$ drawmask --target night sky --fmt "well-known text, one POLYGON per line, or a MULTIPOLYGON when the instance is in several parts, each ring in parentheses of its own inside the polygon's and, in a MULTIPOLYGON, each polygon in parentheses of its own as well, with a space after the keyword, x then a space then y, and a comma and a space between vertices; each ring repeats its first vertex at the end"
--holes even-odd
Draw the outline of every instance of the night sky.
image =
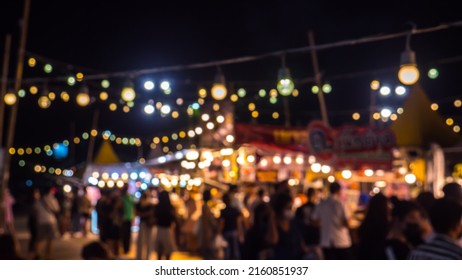
MULTIPOLYGON (((420 29, 460 20, 460 10, 442 1, 425 5, 417 1, 404 1, 370 2, 368 6, 361 6, 349 1, 209 1, 67 1, 33 0, 26 51, 44 58, 35 69, 26 68, 23 79, 65 76, 80 70, 87 75, 220 60, 307 46, 309 29, 315 33, 316 43, 321 44, 409 30, 411 21, 420 29), (52 74, 44 74, 42 70, 44 61, 51 63, 54 67, 52 74)), ((143 77, 135 78, 139 103, 128 114, 121 111, 109 112, 107 103, 98 102, 86 108, 80 108, 73 102, 65 103, 57 100, 46 110, 40 109, 34 96, 26 96, 20 103, 15 144, 22 147, 50 144, 70 137, 73 128, 76 134, 90 130, 93 111, 100 107, 99 128, 109 130, 120 135, 145 139, 186 128, 188 124, 187 118, 171 119, 145 115, 142 111, 142 101, 149 99, 174 101, 178 96, 191 101, 197 98, 197 89, 202 86, 210 88, 217 68, 211 67, 205 69, 159 73, 148 76, 157 82, 165 78, 172 82, 173 93, 167 98, 158 92, 151 96, 140 88, 143 77)), ((368 107, 371 80, 378 79, 393 86, 398 84, 395 72, 399 64, 400 53, 404 50, 405 37, 396 39, 319 51, 319 62, 324 81, 330 82, 334 91, 325 97, 331 123, 335 126, 353 122, 350 115, 355 111, 363 111, 368 107)), ((452 101, 462 94, 460 82, 460 67, 462 61, 443 64, 437 63, 442 59, 460 57, 462 48, 462 28, 452 28, 448 30, 412 36, 411 46, 416 52, 418 64, 421 68, 421 83, 433 101, 447 100, 439 106, 448 109, 441 114, 455 116, 457 121, 462 121, 460 113, 451 108, 452 101), (437 66, 441 77, 432 81, 425 74, 431 66, 437 66)), ((261 111, 258 123, 283 125, 283 117, 276 121, 271 119, 271 112, 282 110, 282 104, 270 105, 267 99, 257 99, 259 88, 269 90, 275 87, 278 69, 281 65, 281 57, 269 57, 257 61, 220 67, 229 83, 235 88, 245 88, 248 94, 241 102, 236 115, 237 121, 249 122, 251 118, 246 105, 253 100, 261 111)), ((312 83, 297 84, 297 82, 313 76, 310 53, 286 54, 286 61, 301 95, 290 99, 291 125, 304 127, 310 120, 321 118, 317 97, 310 92, 312 83)), ((18 24, 22 14, 22 0, 3 0, 0 12, 0 47, 7 33, 13 34, 13 52, 10 75, 12 79, 16 63, 19 32, 18 24)), ((72 88, 62 83, 47 82, 49 90, 67 90, 71 95, 76 93, 77 86, 72 88)), ((123 79, 111 79, 110 98, 117 99, 123 79)), ((132 147, 121 152, 127 161, 136 159, 137 151, 132 147)), ((100 79, 87 82, 92 95, 98 95, 100 79)), ((394 104, 402 103, 404 99, 393 96, 378 102, 394 104)), ((366 124, 369 117, 365 115, 358 124, 366 124)), ((48 162, 57 166, 73 162, 48 162)), ((45 83, 34 84, 41 89, 45 83)), ((18 177, 27 176, 19 170, 18 177)), ((84 149, 78 155, 86 154, 84 149)))

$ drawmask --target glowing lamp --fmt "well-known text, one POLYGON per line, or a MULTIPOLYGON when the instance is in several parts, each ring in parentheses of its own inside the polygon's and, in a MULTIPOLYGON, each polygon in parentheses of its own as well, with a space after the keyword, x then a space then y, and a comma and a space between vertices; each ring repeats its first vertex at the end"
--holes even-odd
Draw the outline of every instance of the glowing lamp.
POLYGON ((406 64, 408 65, 402 65, 399 70, 398 75, 399 81, 405 85, 411 85, 415 84, 418 80, 420 76, 420 75, 419 71, 416 65, 406 64))
POLYGON ((404 178, 406 183, 409 184, 413 184, 415 183, 417 179, 415 175, 411 173, 407 174, 406 174, 404 178))
POLYGON ((136 95, 133 85, 134 84, 130 81, 127 81, 121 92, 121 97, 123 101, 128 102, 132 101, 135 99, 136 95))
POLYGON ((280 69, 279 68, 278 76, 277 91, 283 96, 287 96, 291 95, 294 89, 294 83, 291 77, 289 68, 284 67, 280 69))
POLYGON ((411 85, 415 84, 418 80, 420 76, 419 70, 417 68, 415 52, 410 49, 410 34, 407 39, 405 51, 401 55, 401 59, 400 68, 398 72, 398 78, 401 83, 405 85, 411 85))
POLYGON ((38 102, 39 107, 43 109, 49 108, 51 104, 51 100, 47 97, 49 96, 44 95, 44 96, 39 97, 38 102))
POLYGON ((76 101, 78 105, 83 107, 87 106, 90 102, 90 98, 87 92, 82 92, 78 94, 76 98, 76 101))
POLYGON ((219 101, 225 99, 227 95, 227 90, 225 84, 225 80, 224 76, 221 72, 221 70, 220 69, 215 77, 215 80, 212 88, 211 91, 212 98, 219 101))
POLYGON ((17 100, 17 98, 16 94, 12 93, 13 92, 9 92, 4 95, 4 100, 5 104, 10 105, 10 106, 15 104, 17 100))

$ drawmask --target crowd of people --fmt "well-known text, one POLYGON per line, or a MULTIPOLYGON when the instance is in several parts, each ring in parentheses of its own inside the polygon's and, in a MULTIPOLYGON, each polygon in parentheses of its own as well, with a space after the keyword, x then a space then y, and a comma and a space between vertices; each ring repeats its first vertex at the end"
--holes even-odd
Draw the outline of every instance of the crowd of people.
MULTIPOLYGON (((135 246, 135 259, 151 259, 154 251, 158 259, 170 259, 175 251, 180 250, 199 255, 202 259, 271 259, 275 260, 316 259, 341 260, 345 259, 376 260, 417 259, 462 259, 462 187, 452 182, 443 187, 444 197, 436 199, 431 192, 422 192, 414 199, 402 200, 379 193, 369 198, 358 227, 352 227, 352 218, 346 210, 342 195, 343 187, 337 182, 331 183, 324 189, 308 188, 303 195, 303 203, 294 203, 300 197, 286 181, 271 188, 261 188, 254 186, 245 192, 236 185, 230 185, 226 191, 217 193, 207 189, 200 192, 185 191, 175 195, 181 202, 182 210, 178 209, 178 203, 172 201, 172 192, 159 189, 146 189, 137 199, 126 187, 103 192, 94 206, 83 191, 76 205, 59 203, 52 191, 36 192, 29 223, 31 234, 30 250, 36 258, 49 259, 52 248, 52 241, 64 231, 72 229, 72 208, 78 208, 80 231, 85 237, 89 229, 88 225, 92 211, 96 210, 99 240, 88 244, 82 250, 82 259, 116 259, 129 253, 131 246, 135 246)), ((9 258, 1 253, 11 251, 10 258, 19 257, 12 251, 15 247, 3 245, 9 239, 2 235, 0 246, 0 258, 9 258)))
MULTIPOLYGON (((462 259, 462 251, 459 240, 462 235, 462 187, 454 182, 443 187, 445 197, 437 200, 431 192, 422 192, 415 200, 400 200, 395 197, 388 197, 381 193, 372 196, 368 202, 358 228, 353 228, 342 198, 342 187, 337 181, 327 186, 328 194, 319 189, 309 188, 304 195, 304 203, 295 208, 296 195, 286 181, 282 182, 269 189, 260 189, 244 192, 235 185, 230 185, 228 190, 217 196, 212 196, 210 190, 206 190, 199 196, 185 192, 184 203, 187 212, 180 216, 177 208, 171 203, 169 192, 161 191, 156 194, 159 202, 152 204, 152 194, 149 190, 144 192, 138 202, 133 202, 134 216, 139 216, 139 227, 136 254, 136 259, 149 259, 152 251, 157 251, 157 259, 169 259, 174 251, 180 249, 198 254, 204 259, 378 259, 462 259)), ((97 213, 113 213, 110 200, 106 200, 104 196, 97 205, 97 213)), ((103 243, 110 244, 104 236, 105 228, 111 228, 110 222, 100 223, 103 243)), ((112 246, 112 253, 117 256, 117 247, 112 246)), ((112 208, 117 209, 116 203, 112 203, 112 208)))

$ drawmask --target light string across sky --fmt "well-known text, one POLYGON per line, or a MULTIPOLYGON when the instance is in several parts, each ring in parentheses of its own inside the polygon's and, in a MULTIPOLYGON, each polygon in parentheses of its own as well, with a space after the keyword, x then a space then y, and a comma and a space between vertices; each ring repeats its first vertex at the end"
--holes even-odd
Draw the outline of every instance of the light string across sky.
MULTIPOLYGON (((319 51, 334 48, 350 46, 399 38, 411 35, 416 35, 430 33, 458 27, 462 27, 462 21, 455 21, 457 22, 446 23, 431 27, 419 29, 414 28, 409 31, 383 35, 371 36, 358 39, 346 40, 330 43, 282 50, 251 56, 246 56, 235 58, 214 61, 202 63, 197 63, 185 65, 178 65, 145 69, 95 74, 89 75, 86 76, 86 80, 99 80, 106 79, 110 77, 117 77, 122 78, 142 76, 142 75, 166 72, 180 71, 205 68, 216 67, 220 65, 239 64, 264 59, 270 57, 278 57, 289 54, 307 53, 313 49, 319 51)), ((65 80, 68 77, 58 77, 57 79, 65 80)), ((27 82, 26 78, 23 82, 27 82)), ((46 78, 41 80, 43 81, 47 79, 46 78)))
MULTIPOLYGON (((110 111, 115 111, 121 108, 126 113, 130 112, 134 105, 135 98, 121 103, 120 98, 114 99, 115 94, 109 91, 111 84, 107 78, 112 77, 135 77, 146 74, 202 68, 229 64, 242 63, 274 56, 307 52, 314 48, 310 46, 273 52, 254 56, 250 56, 204 63, 200 63, 121 72, 85 75, 74 70, 84 68, 62 63, 56 63, 66 69, 60 72, 65 72, 72 68, 75 73, 60 77, 51 77, 24 79, 24 83, 43 83, 42 89, 33 84, 26 89, 21 89, 17 94, 21 99, 28 94, 38 96, 39 91, 43 91, 38 100, 38 105, 43 108, 48 108, 55 99, 59 98, 65 102, 69 102, 70 98, 69 92, 65 90, 57 91, 48 90, 52 81, 64 79, 69 87, 81 84, 76 97, 78 105, 86 106, 97 100, 110 103, 108 107, 110 111), (94 82, 99 81, 100 91, 97 98, 88 95, 87 80, 94 82), (86 92, 81 92, 82 87, 86 92)), ((182 98, 176 98, 175 102, 171 96, 172 88, 169 81, 158 81, 158 88, 166 95, 162 97, 157 97, 156 103, 153 98, 146 101, 142 110, 148 115, 158 111, 162 117, 169 116, 177 119, 180 115, 180 109, 186 101, 182 98), (171 105, 157 100, 172 99, 171 105)), ((404 32, 386 35, 368 37, 354 40, 349 40, 314 46, 315 50, 324 50, 332 48, 386 40, 407 36, 439 31, 454 27, 460 27, 462 22, 455 22, 424 29, 414 29, 409 32, 404 32)), ((30 55, 27 62, 30 68, 38 67, 38 62, 43 63, 43 71, 47 74, 54 73, 53 61, 43 57, 30 55)), ((247 107, 252 118, 258 118, 264 112, 269 112, 274 120, 281 117, 282 113, 278 111, 266 108, 258 108, 254 102, 248 102, 247 107)), ((199 88, 198 95, 186 108, 186 113, 190 116, 203 104, 208 91, 204 88, 199 88)), ((273 88, 268 90, 263 89, 257 90, 259 98, 269 98, 269 104, 275 104, 278 100, 278 90, 273 88)), ((235 103, 248 96, 246 88, 240 88, 229 95, 229 99, 235 103)), ((362 111, 351 110, 339 112, 330 111, 329 114, 350 114, 353 120, 360 120, 362 111)), ((396 114, 386 112, 374 112, 374 119, 397 119, 396 114)), ((332 92, 332 86, 326 82, 321 89, 316 86, 312 86, 311 91, 315 94, 321 91, 327 93, 332 92)), ((144 90, 149 91, 154 90, 156 83, 148 80, 143 83, 144 90)), ((450 117, 445 120, 447 124, 453 126, 454 132, 460 132, 460 126, 455 124, 454 119, 450 117)), ((11 95, 7 93, 4 100, 8 104, 16 103, 16 94, 11 95)), ((433 68, 428 71, 428 77, 432 79, 438 77, 438 70, 433 68)), ((460 108, 460 98, 455 98, 451 101, 456 108, 460 108)), ((295 98, 301 93, 295 88, 291 94, 295 98)), ((438 101, 432 104, 432 110, 438 110, 438 101)), ((17 148, 11 148, 26 153, 32 150, 17 148)), ((446 63, 458 61, 453 59, 440 60, 446 63)), ((169 135, 165 135, 159 138, 163 139, 169 135)), ((351 75, 345 73, 345 77, 351 75)))

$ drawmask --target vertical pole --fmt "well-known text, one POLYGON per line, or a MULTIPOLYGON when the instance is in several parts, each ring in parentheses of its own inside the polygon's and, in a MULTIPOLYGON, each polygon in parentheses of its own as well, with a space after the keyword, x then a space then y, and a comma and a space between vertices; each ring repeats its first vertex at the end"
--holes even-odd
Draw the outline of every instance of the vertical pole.
POLYGON ((284 96, 283 99, 284 112, 285 118, 285 127, 290 127, 290 109, 289 105, 288 98, 287 96, 284 96))
MULTIPOLYGON (((11 157, 8 152, 8 149, 13 145, 15 130, 18 108, 18 101, 12 106, 9 121, 7 140, 5 148, 4 159, 4 164, 1 181, 0 188, 0 205, 4 205, 4 190, 7 186, 9 181, 10 173, 11 161, 11 157)), ((25 0, 24 4, 23 17, 21 24, 21 33, 19 46, 18 53, 18 57, 15 80, 14 89, 15 94, 19 91, 22 81, 24 63, 25 53, 25 49, 27 37, 28 26, 30 10, 30 0, 25 0)), ((0 206, 0 215, 4 216, 3 212, 4 208, 0 206)), ((2 226, 0 223, 0 227, 2 226)))
MULTIPOLYGON (((86 164, 87 166, 92 163, 93 159, 93 157, 95 142, 96 137, 92 136, 90 131, 89 147, 88 145, 88 147, 86 164)), ((97 130, 99 115, 99 110, 97 109, 95 109, 93 116, 92 126, 92 130, 97 130)))
POLYGON ((138 155, 137 156, 138 160, 141 160, 139 159, 144 158, 143 147, 142 143, 141 145, 137 147, 137 151, 138 155))
POLYGON ((75 163, 75 152, 76 146, 74 142, 75 134, 75 122, 71 122, 70 126, 70 130, 69 147, 69 163, 70 165, 74 165, 75 163))
POLYGON ((11 43, 11 36, 12 35, 8 34, 6 36, 3 62, 1 87, 0 110, 0 148, 4 147, 3 146, 3 141, 4 119, 4 114, 5 108, 4 97, 6 93, 7 89, 8 72, 9 64, 10 53, 11 43))
POLYGON ((311 52, 312 62, 315 78, 316 83, 319 88, 319 90, 318 97, 321 111, 322 119, 326 126, 329 126, 329 124, 326 106, 322 89, 321 74, 319 70, 319 66, 318 62, 317 53, 315 48, 315 44, 313 32, 309 31, 308 35, 311 52))
MULTIPOLYGON (((4 54, 2 76, 0 98, 0 154, 3 150, 4 155, 8 152, 3 147, 3 140, 4 120, 4 116, 5 106, 4 97, 6 93, 7 89, 8 71, 10 54, 11 40, 11 35, 7 34, 5 41, 5 45, 4 54)), ((0 230, 2 229, 5 221, 4 220, 5 215, 4 214, 4 209, 3 205, 4 197, 4 189, 0 183, 0 230)), ((0 160, 3 160, 1 153, 0 155, 0 160)), ((1 162, 0 165, 4 165, 1 162)))
POLYGON ((370 114, 370 118, 369 123, 370 127, 374 126, 375 122, 374 121, 373 115, 374 115, 377 104, 376 106, 376 91, 371 89, 370 94, 370 110, 369 108, 370 114))

